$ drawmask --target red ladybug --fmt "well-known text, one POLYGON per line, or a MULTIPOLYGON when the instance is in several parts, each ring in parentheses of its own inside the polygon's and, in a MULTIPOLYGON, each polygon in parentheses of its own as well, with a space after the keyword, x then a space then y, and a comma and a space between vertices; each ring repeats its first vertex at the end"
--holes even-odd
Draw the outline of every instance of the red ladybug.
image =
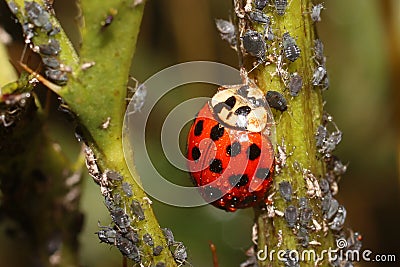
POLYGON ((253 83, 248 80, 246 84, 230 86, 222 86, 210 101, 205 104, 196 117, 188 135, 188 149, 187 154, 189 171, 202 197, 216 207, 232 212, 239 208, 251 207, 263 201, 267 192, 271 186, 274 163, 274 151, 271 136, 270 126, 274 123, 264 93, 253 83))

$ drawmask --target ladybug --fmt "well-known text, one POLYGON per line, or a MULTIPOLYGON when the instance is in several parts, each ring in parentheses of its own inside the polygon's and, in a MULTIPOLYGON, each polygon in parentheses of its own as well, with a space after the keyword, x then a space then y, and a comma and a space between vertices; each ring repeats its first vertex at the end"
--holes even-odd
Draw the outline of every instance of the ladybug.
POLYGON ((272 183, 272 177, 274 165, 274 151, 271 139, 271 127, 273 123, 273 117, 263 93, 253 82, 247 79, 244 84, 236 85, 221 86, 216 94, 201 109, 194 120, 188 135, 187 156, 190 174, 202 197, 217 208, 232 212, 238 209, 254 206, 262 202, 272 183))

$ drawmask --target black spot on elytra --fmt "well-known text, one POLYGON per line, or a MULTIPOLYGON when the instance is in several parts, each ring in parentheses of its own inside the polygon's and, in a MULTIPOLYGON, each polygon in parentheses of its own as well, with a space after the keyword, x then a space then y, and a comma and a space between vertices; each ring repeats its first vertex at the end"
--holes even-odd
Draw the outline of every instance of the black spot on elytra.
POLYGON ((216 173, 222 173, 223 168, 222 165, 222 161, 218 159, 213 159, 209 166, 210 171, 216 173))
POLYGON ((227 100, 226 99, 224 103, 227 105, 227 109, 230 110, 233 108, 236 102, 236 97, 233 96, 229 97, 227 100))
POLYGON ((237 142, 232 143, 232 144, 227 146, 226 148, 226 152, 229 156, 234 157, 239 154, 240 154, 241 150, 241 145, 240 143, 236 141, 237 142))
POLYGON ((217 141, 219 138, 223 136, 224 132, 224 127, 222 126, 219 123, 217 124, 212 128, 210 133, 210 137, 213 141, 217 141))
POLYGON ((248 106, 243 106, 239 107, 235 112, 235 115, 239 115, 246 116, 251 112, 251 108, 248 106))
POLYGON ((213 199, 222 197, 222 191, 217 188, 210 186, 206 186, 204 189, 204 193, 206 198, 209 199, 213 199))
POLYGON ((228 179, 229 181, 232 186, 236 186, 238 188, 244 186, 248 183, 249 179, 247 175, 245 174, 241 175, 231 175, 228 179))
POLYGON ((287 102, 283 95, 276 91, 268 91, 266 95, 266 99, 270 107, 271 107, 282 112, 286 110, 287 110, 287 102))
POLYGON ((201 154, 201 153, 198 147, 194 146, 191 151, 192 158, 196 161, 200 158, 201 154))
POLYGON ((261 154, 261 150, 258 145, 254 144, 250 145, 250 146, 247 151, 248 158, 251 160, 253 160, 257 159, 260 155, 261 154))
POLYGON ((270 169, 268 168, 259 168, 256 172, 255 176, 258 178, 263 179, 269 178, 268 177, 270 173, 270 169))
POLYGON ((202 133, 203 129, 203 125, 204 121, 203 120, 199 120, 196 124, 195 126, 194 133, 195 136, 200 136, 202 133))

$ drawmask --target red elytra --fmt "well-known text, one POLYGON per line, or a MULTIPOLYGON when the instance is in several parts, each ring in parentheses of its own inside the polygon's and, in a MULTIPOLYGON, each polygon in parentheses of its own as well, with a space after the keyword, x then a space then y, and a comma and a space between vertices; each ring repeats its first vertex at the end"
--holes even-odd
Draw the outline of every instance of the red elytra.
POLYGON ((259 132, 253 132, 225 127, 216 120, 208 103, 206 103, 198 114, 189 132, 188 139, 188 149, 187 154, 189 171, 202 197, 216 207, 232 212, 238 209, 254 206, 264 200, 266 193, 271 186, 274 161, 274 155, 273 146, 268 137, 259 132))

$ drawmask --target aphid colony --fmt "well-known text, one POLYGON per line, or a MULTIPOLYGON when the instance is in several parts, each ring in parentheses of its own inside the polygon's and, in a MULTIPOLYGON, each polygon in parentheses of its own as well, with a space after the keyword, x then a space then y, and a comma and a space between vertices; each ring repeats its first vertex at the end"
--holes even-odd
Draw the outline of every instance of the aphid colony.
POLYGON ((42 62, 45 67, 45 76, 52 81, 60 85, 67 83, 68 79, 68 73, 73 71, 70 67, 63 64, 59 57, 59 53, 62 51, 58 41, 55 37, 60 31, 59 27, 54 26, 49 12, 52 12, 52 8, 50 5, 45 7, 34 1, 24 1, 24 8, 22 8, 12 1, 8 3, 9 7, 13 14, 24 13, 27 20, 23 23, 22 27, 25 38, 25 44, 29 46, 33 51, 39 53, 42 58, 42 62), (32 39, 38 32, 42 32, 46 33, 48 37, 47 40, 39 44, 33 44, 32 39))
MULTIPOLYGON (((203 186, 200 190, 206 199, 213 198, 212 204, 223 209, 232 211, 257 204, 258 199, 249 205, 243 196, 251 196, 256 199, 255 194, 249 194, 252 180, 257 180, 257 168, 248 170, 250 150, 247 142, 243 145, 235 139, 238 135, 231 132, 230 125, 234 125, 237 132, 239 125, 251 125, 252 115, 243 120, 234 117, 240 107, 235 105, 240 86, 235 87, 231 96, 227 92, 225 98, 216 97, 232 87, 223 85, 212 99, 199 113, 190 132, 188 147, 188 159, 196 161, 189 164, 196 185, 203 186), (232 156, 241 154, 248 155, 241 158, 242 162, 232 161, 232 156), (240 173, 234 173, 235 167, 240 164, 247 167, 240 173), (210 140, 197 147, 193 143, 200 144, 206 137, 210 140), (225 189, 225 185, 234 186, 232 190, 225 189), (202 120, 201 116, 207 117, 209 120, 202 120), (196 137, 196 130, 202 129, 196 137), (227 141, 229 135, 235 136, 227 141)), ((348 167, 332 154, 342 138, 342 134, 329 114, 325 113, 315 134, 317 151, 326 163, 326 177, 318 178, 308 169, 303 167, 297 162, 293 162, 293 169, 302 174, 306 185, 306 195, 302 196, 297 195, 289 181, 283 181, 276 185, 280 196, 287 204, 283 211, 276 210, 273 204, 268 204, 272 199, 273 193, 263 198, 270 217, 279 216, 285 219, 287 225, 298 238, 300 245, 305 248, 310 245, 317 246, 322 244, 315 240, 311 240, 309 232, 331 231, 337 240, 347 239, 348 243, 347 247, 341 249, 345 251, 351 249, 359 250, 361 246, 361 234, 343 229, 346 217, 346 209, 333 197, 338 191, 338 181, 348 167), (309 201, 316 198, 322 210, 323 218, 316 216, 309 201)), ((262 64, 268 65, 274 63, 276 67, 275 75, 280 77, 292 98, 298 97, 305 83, 310 84, 316 89, 327 90, 329 85, 323 44, 320 39, 315 39, 312 51, 315 67, 310 80, 304 81, 300 70, 289 73, 288 66, 299 59, 303 55, 294 35, 287 31, 282 33, 274 28, 275 19, 284 16, 290 1, 274 0, 254 0, 246 1, 246 6, 242 7, 239 1, 234 1, 235 5, 236 24, 220 19, 216 20, 217 29, 224 40, 241 55, 253 57, 253 67, 250 71, 262 64), (279 16, 267 16, 274 13, 279 16)), ((270 90, 266 90, 265 99, 269 107, 284 113, 288 108, 288 102, 282 93, 270 90)), ((277 145, 277 154, 274 162, 269 169, 278 173, 286 166, 286 159, 294 152, 288 153, 283 139, 281 145, 277 145)), ((303 13, 314 23, 321 21, 321 12, 324 8, 322 3, 309 6, 309 11, 303 13)), ((255 256, 256 246, 248 253, 249 259, 240 266, 255 266, 257 261, 255 256)), ((330 263, 334 266, 351 266, 351 262, 340 258, 330 263)), ((288 256, 283 262, 287 266, 299 266, 299 262, 292 262, 288 256)), ((257 228, 253 234, 253 243, 257 241, 257 228)), ((249 105, 248 114, 253 113, 253 107, 249 105)), ((251 126, 245 130, 252 134, 251 126)), ((278 240, 278 248, 283 243, 278 240)), ((261 167, 265 160, 260 160, 261 167)), ((267 135, 268 140, 273 138, 267 135)), ((262 151, 268 151, 265 147, 262 151)))
MULTIPOLYGON (((103 226, 99 224, 99 230, 97 234, 100 241, 117 247, 121 254, 137 263, 146 262, 140 249, 144 245, 150 247, 154 256, 160 255, 164 248, 163 246, 155 244, 154 240, 150 233, 146 233, 140 236, 138 230, 131 226, 136 223, 145 220, 145 205, 150 204, 146 199, 139 201, 135 199, 131 200, 129 205, 123 202, 126 197, 130 198, 134 196, 131 184, 125 181, 122 175, 116 171, 112 170, 106 170, 102 173, 97 164, 93 151, 87 146, 85 146, 86 165, 93 180, 99 185, 105 200, 105 204, 110 214, 112 222, 112 226, 103 226), (120 207, 125 205, 125 209, 120 207)), ((173 255, 177 263, 181 264, 186 262, 187 256, 186 249, 182 242, 175 241, 171 230, 165 229, 164 231, 167 244, 173 255)), ((155 266, 165 266, 165 263, 160 262, 155 266)), ((79 137, 80 141, 83 138, 79 137)))

